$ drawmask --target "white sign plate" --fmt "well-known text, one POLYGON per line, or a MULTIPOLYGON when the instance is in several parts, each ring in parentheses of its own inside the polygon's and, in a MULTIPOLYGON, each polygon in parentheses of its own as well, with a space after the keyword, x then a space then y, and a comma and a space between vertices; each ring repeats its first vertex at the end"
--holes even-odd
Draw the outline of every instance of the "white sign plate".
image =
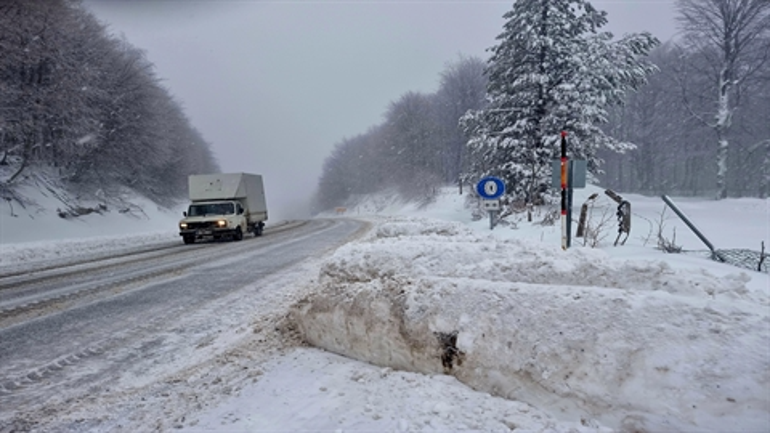
POLYGON ((500 200, 483 200, 483 206, 484 210, 491 211, 495 211, 500 210, 500 200))

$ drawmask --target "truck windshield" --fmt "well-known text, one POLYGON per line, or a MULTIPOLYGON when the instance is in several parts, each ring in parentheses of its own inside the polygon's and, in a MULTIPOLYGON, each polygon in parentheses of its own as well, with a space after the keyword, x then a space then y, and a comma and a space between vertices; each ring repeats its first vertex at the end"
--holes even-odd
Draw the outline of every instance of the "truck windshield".
POLYGON ((200 204, 190 205, 188 211, 188 216, 222 215, 227 215, 234 214, 234 207, 233 203, 216 203, 212 204, 200 204))

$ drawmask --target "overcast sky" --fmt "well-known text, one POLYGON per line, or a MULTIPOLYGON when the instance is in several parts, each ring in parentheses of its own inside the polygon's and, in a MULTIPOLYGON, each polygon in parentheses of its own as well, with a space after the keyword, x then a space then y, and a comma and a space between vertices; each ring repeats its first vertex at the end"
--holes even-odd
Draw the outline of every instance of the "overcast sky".
MULTIPOLYGON (((315 189, 323 161, 335 144, 382 122, 387 105, 409 91, 430 93, 436 91, 442 69, 461 54, 485 59, 504 23, 502 15, 510 9, 513 1, 400 0, 362 1, 145 0, 86 0, 85 4, 115 35, 124 35, 131 44, 145 51, 167 89, 182 103, 190 120, 211 145, 224 172, 248 172, 264 174, 271 219, 297 218, 315 189)), ((618 35, 646 30, 665 41, 674 36, 673 0, 618 0, 591 2, 595 6, 610 13, 607 29, 618 35)))

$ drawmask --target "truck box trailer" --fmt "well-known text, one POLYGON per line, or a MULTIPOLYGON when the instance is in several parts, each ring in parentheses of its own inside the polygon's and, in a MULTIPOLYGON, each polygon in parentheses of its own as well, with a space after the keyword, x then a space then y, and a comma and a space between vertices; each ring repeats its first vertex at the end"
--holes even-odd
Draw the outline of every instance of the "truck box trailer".
POLYGON ((260 236, 264 228, 264 223, 268 218, 262 175, 243 173, 224 173, 222 174, 212 174, 190 175, 188 181, 190 204, 179 224, 180 235, 187 244, 204 239, 225 239, 242 240, 244 233, 251 232, 256 236, 260 236))

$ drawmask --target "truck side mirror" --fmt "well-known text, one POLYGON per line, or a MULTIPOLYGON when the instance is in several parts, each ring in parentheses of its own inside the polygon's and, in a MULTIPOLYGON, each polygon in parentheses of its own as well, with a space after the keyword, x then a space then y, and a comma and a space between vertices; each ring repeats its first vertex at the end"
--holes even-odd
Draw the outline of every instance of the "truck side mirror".
POLYGON ((184 217, 187 217, 187 213, 188 212, 184 211, 182 213, 184 217))

